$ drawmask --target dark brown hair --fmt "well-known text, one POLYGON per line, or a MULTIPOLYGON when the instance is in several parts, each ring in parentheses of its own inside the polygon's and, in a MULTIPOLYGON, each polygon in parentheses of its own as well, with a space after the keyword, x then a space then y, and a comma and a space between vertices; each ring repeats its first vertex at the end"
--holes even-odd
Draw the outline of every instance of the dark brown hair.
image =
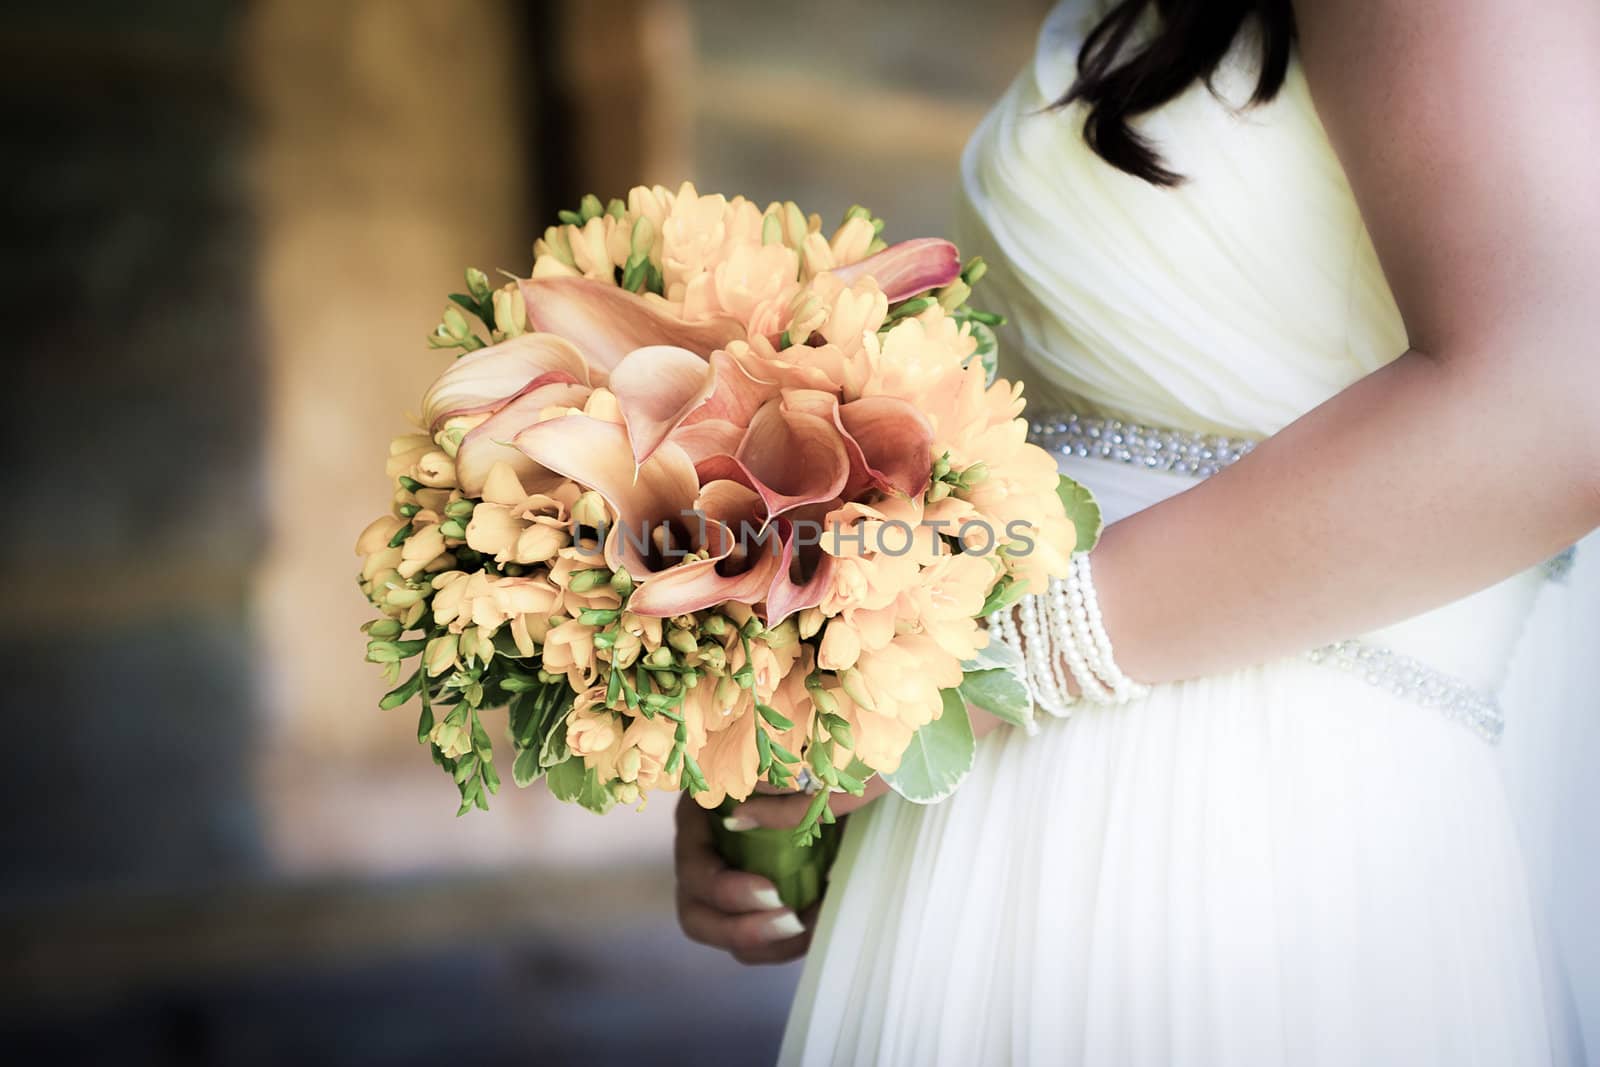
POLYGON ((1209 85, 1218 65, 1227 54, 1248 15, 1258 16, 1261 45, 1260 76, 1250 104, 1270 101, 1284 84, 1296 30, 1290 0, 1120 0, 1088 34, 1079 52, 1078 77, 1056 107, 1082 101, 1088 108, 1083 135, 1092 149, 1112 166, 1156 185, 1179 185, 1183 176, 1167 168, 1153 145, 1129 125, 1129 119, 1157 108, 1181 94, 1198 79, 1209 85), (1130 46, 1152 3, 1158 17, 1154 32, 1130 46))

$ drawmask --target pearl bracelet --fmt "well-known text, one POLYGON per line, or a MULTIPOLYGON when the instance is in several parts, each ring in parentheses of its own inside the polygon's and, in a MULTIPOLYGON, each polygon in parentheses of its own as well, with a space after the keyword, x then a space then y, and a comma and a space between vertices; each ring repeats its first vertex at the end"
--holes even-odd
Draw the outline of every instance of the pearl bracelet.
POLYGON ((997 612, 988 620, 995 639, 1024 653, 1026 679, 1034 702, 1051 715, 1064 718, 1079 700, 1101 705, 1120 705, 1145 696, 1150 690, 1127 676, 1116 664, 1093 584, 1088 554, 1074 554, 1067 577, 1052 579, 1044 594, 1024 596, 1017 604, 1015 620, 1009 611, 997 612), (1069 680, 1075 682, 1080 696, 1072 696, 1069 680))

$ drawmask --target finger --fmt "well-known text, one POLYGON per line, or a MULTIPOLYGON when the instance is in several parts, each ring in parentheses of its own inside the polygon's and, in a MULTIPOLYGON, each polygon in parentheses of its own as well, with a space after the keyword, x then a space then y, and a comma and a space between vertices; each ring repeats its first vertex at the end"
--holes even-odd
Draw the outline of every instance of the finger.
POLYGON ((757 950, 738 950, 731 953, 734 959, 746 965, 767 965, 785 963, 803 956, 808 949, 812 938, 811 931, 807 932, 797 937, 774 943, 757 950))
POLYGON ((819 901, 798 915, 805 928, 805 932, 790 939, 774 942, 764 948, 753 950, 739 950, 732 953, 735 959, 744 964, 773 964, 786 962, 799 957, 808 950, 812 940, 820 907, 819 901))
POLYGON ((699 943, 736 952, 758 952, 780 942, 790 941, 805 935, 806 930, 800 919, 789 909, 731 915, 681 895, 678 902, 679 922, 687 936, 699 943))
POLYGON ((680 891, 696 901, 728 913, 777 910, 784 906, 772 881, 760 876, 731 868, 716 850, 709 826, 710 814, 690 801, 687 807, 681 801, 678 808, 678 834, 675 844, 675 868, 680 891))
POLYGON ((811 803, 811 796, 803 793, 786 793, 767 795, 754 795, 738 805, 733 810, 723 821, 729 830, 746 830, 758 828, 792 829, 801 823, 811 803))

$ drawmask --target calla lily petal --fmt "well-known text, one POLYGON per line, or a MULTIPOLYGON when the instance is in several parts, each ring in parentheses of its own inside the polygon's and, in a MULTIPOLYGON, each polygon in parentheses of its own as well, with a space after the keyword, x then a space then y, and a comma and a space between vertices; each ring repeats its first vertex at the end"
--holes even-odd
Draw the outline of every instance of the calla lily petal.
POLYGON ((762 495, 770 516, 837 497, 849 476, 849 457, 838 428, 824 418, 786 405, 781 398, 769 401, 755 414, 734 457, 712 457, 699 465, 721 473, 702 473, 702 478, 729 477, 748 485, 762 495), (735 461, 730 465, 719 461, 729 458, 735 461))
POLYGON ((596 384, 581 353, 566 339, 550 334, 530 333, 462 356, 446 369, 428 390, 423 399, 423 420, 432 432, 450 416, 492 411, 529 389, 558 382, 596 384))
POLYGON ((898 243, 853 264, 835 269, 830 273, 850 286, 863 277, 872 277, 891 304, 949 284, 960 275, 961 268, 958 248, 949 241, 936 238, 919 238, 898 243))
POLYGON ((849 447, 853 447, 873 484, 883 491, 914 497, 921 496, 927 489, 931 475, 933 430, 926 418, 914 405, 899 397, 875 394, 838 406, 836 418, 849 447))
POLYGON ((730 456, 736 452, 745 432, 743 427, 727 420, 714 418, 706 419, 693 418, 673 430, 667 440, 683 449, 697 465, 712 456, 723 455, 730 456))
POLYGON ((693 464, 682 450, 666 442, 645 463, 634 465, 623 426, 573 414, 539 423, 520 432, 514 442, 533 461, 600 493, 618 517, 618 528, 610 532, 605 549, 608 565, 626 566, 630 573, 641 577, 653 569, 642 552, 656 526, 663 521, 681 521, 685 510, 692 508, 699 485, 693 464))
POLYGON ((470 496, 479 496, 495 463, 505 463, 533 491, 545 491, 549 473, 511 443, 518 433, 537 422, 541 412, 551 407, 580 407, 592 391, 586 384, 567 382, 554 382, 537 386, 523 393, 466 434, 457 450, 456 463, 457 480, 463 492, 470 496))
POLYGON ((843 440, 850 460, 850 474, 841 495, 847 500, 856 499, 869 487, 900 496, 919 496, 926 491, 931 475, 932 429, 925 416, 912 404, 900 398, 879 394, 840 405, 834 394, 818 390, 795 390, 785 391, 784 406, 833 422, 843 440))
POLYGON ((547 277, 519 280, 530 329, 553 332, 571 340, 591 364, 609 373, 632 351, 650 345, 669 345, 686 349, 703 357, 744 335, 743 327, 732 319, 716 318, 692 324, 683 322, 661 305, 602 281, 580 277, 547 277))
POLYGON ((804 552, 798 544, 797 532, 792 524, 787 519, 780 520, 783 536, 782 555, 767 594, 765 610, 767 626, 775 626, 791 615, 819 605, 832 582, 835 558, 819 549, 814 552, 815 570, 801 581, 796 581, 797 562, 806 556, 812 556, 812 552, 804 552))
POLYGON ((731 601, 754 604, 764 597, 780 566, 782 553, 777 528, 766 525, 764 502, 754 490, 735 481, 717 480, 703 486, 694 507, 707 529, 707 541, 717 554, 654 573, 637 586, 629 601, 629 609, 638 615, 666 617, 698 611, 731 601))
POLYGON ((695 412, 694 419, 718 418, 746 426, 763 404, 779 395, 779 382, 758 377, 729 351, 717 350, 710 355, 709 362, 716 376, 715 387, 704 406, 695 412))
POLYGON ((619 362, 611 374, 610 387, 618 402, 636 463, 646 460, 688 416, 707 401, 716 387, 718 378, 715 365, 689 350, 668 345, 653 345, 633 350, 619 362))

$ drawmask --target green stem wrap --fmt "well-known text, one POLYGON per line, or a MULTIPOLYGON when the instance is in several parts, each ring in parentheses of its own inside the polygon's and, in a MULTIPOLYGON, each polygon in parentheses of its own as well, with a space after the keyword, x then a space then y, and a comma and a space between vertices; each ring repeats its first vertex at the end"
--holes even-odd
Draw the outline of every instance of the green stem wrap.
POLYGON ((728 830, 722 820, 734 805, 726 803, 710 814, 713 836, 719 854, 731 867, 767 878, 775 884, 783 904, 798 913, 820 900, 842 833, 842 823, 820 824, 821 837, 809 844, 797 844, 792 830, 760 828, 740 831, 728 830))

